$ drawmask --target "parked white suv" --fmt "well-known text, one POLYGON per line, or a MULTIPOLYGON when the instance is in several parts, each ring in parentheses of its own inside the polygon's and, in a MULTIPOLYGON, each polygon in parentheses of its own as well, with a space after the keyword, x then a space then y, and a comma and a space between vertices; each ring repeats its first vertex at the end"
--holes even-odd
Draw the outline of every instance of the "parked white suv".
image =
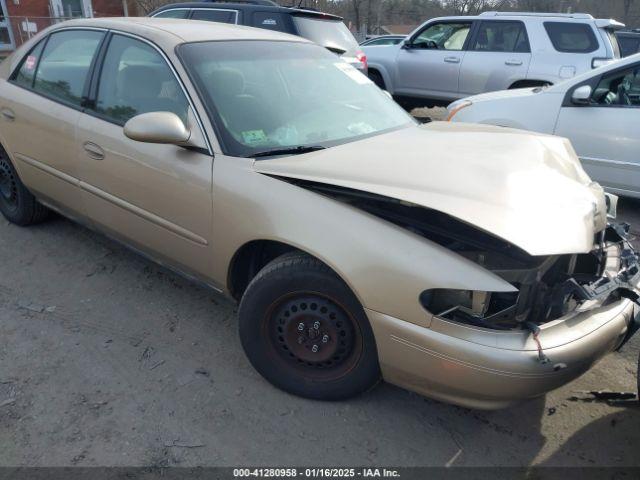
POLYGON ((486 12, 478 16, 445 17, 432 19, 423 24, 398 45, 374 48, 362 47, 368 59, 369 75, 374 82, 391 93, 404 107, 443 104, 471 95, 491 91, 554 84, 621 57, 614 31, 625 26, 615 20, 595 19, 589 14, 563 14, 486 12))
POLYGON ((611 64, 583 74, 569 81, 547 88, 533 88, 487 93, 460 100, 449 105, 449 120, 457 122, 483 123, 528 130, 565 137, 570 140, 589 176, 611 192, 620 195, 640 198, 640 53, 611 64))

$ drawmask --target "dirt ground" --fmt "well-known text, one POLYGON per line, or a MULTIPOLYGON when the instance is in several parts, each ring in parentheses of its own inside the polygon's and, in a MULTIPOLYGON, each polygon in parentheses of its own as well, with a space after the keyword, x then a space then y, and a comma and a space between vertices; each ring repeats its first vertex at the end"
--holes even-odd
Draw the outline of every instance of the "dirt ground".
MULTIPOLYGON (((234 305, 213 293, 193 285, 100 236, 57 216, 40 226, 24 229, 0 220, 0 466, 201 466, 260 465, 264 466, 373 465, 413 466, 434 465, 493 466, 497 465, 640 466, 640 410, 572 400, 577 391, 595 389, 634 390, 640 334, 620 353, 612 354, 579 380, 546 396, 501 412, 478 412, 443 404, 386 384, 359 398, 337 403, 322 403, 293 397, 271 387, 248 365, 237 338, 234 305)), ((622 202, 622 217, 640 225, 640 202, 622 202)))

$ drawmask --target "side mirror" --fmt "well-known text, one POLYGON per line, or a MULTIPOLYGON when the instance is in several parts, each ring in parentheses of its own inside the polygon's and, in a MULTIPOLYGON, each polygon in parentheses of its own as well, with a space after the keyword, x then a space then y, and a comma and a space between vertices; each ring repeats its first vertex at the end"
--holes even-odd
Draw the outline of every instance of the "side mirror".
POLYGON ((129 138, 136 141, 148 143, 169 144, 174 144, 178 145, 185 144, 189 141, 191 135, 190 131, 176 114, 169 112, 150 112, 135 116, 124 124, 124 134, 129 138))
POLYGON ((408 39, 402 42, 401 48, 403 49, 410 50, 415 48, 415 46, 411 43, 409 39, 408 39))
POLYGON ((573 104, 578 105, 584 106, 585 105, 589 105, 591 100, 592 94, 592 90, 591 86, 587 85, 583 85, 575 89, 572 94, 571 99, 573 104))

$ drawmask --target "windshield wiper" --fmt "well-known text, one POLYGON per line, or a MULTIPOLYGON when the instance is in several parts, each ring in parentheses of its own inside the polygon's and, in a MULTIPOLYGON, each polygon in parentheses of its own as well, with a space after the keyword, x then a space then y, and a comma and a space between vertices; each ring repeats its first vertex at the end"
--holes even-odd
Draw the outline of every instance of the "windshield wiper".
POLYGON ((299 146, 284 148, 273 149, 259 152, 247 155, 248 158, 254 158, 270 156, 283 155, 294 155, 307 153, 320 150, 327 148, 326 147, 315 145, 317 146, 299 146))

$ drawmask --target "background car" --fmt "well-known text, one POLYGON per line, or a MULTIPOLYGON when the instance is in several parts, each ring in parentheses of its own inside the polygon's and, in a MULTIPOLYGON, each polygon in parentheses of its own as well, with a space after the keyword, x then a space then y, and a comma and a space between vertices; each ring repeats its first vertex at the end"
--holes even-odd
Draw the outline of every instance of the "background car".
POLYGON ((610 191, 620 195, 640 198, 640 106, 640 53, 614 63, 583 74, 569 81, 551 87, 526 89, 488 93, 458 101, 449 106, 449 116, 452 121, 461 122, 486 123, 558 135, 570 139, 589 175, 610 191))
POLYGON ((190 19, 244 25, 297 35, 308 39, 328 49, 356 68, 365 73, 367 72, 367 59, 356 40, 343 22, 341 17, 305 8, 283 7, 269 0, 246 0, 235 2, 213 2, 177 3, 165 5, 149 14, 149 17, 190 19))
POLYGON ((363 47, 368 46, 382 46, 395 45, 399 43, 407 37, 404 35, 382 35, 369 38, 359 44, 363 47))
POLYGON ((636 29, 634 30, 629 30, 617 31, 616 34, 617 39, 620 46, 621 54, 624 57, 632 55, 640 51, 640 29, 636 29))
POLYGON ((588 14, 514 13, 487 12, 478 16, 446 17, 428 20, 398 45, 388 48, 367 50, 370 78, 379 86, 389 91, 406 107, 442 104, 470 95, 491 91, 532 86, 555 84, 620 57, 620 53, 614 31, 624 26, 620 23, 606 19, 595 19, 588 14))

